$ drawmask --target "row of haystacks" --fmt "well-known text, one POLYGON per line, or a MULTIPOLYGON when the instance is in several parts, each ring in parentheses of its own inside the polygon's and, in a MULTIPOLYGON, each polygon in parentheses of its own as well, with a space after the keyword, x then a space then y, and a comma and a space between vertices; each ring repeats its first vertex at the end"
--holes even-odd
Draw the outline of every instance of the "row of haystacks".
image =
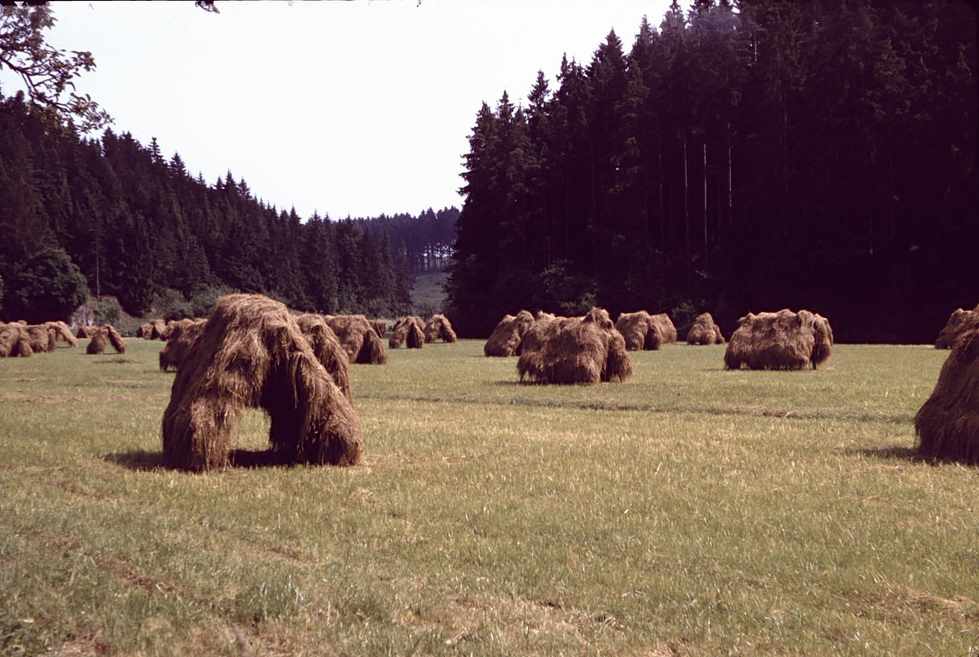
POLYGON ((403 345, 410 349, 419 349, 423 347, 425 343, 425 325, 422 319, 416 316, 403 316, 398 318, 392 327, 392 333, 388 345, 390 349, 398 349, 403 345))
POLYGON ((959 319, 951 345, 951 352, 944 363, 932 394, 916 414, 914 421, 918 442, 918 452, 922 457, 945 459, 972 464, 979 464, 979 305, 971 311, 966 311, 959 319))
POLYGON ((828 321, 820 315, 803 309, 797 313, 787 309, 776 312, 749 313, 739 319, 737 328, 730 338, 725 352, 724 359, 726 369, 735 370, 745 366, 754 370, 801 370, 810 366, 814 369, 830 357, 833 343, 833 333, 828 321))
POLYGON ((28 357, 36 353, 50 352, 57 349, 59 342, 64 342, 72 347, 77 346, 77 340, 72 334, 67 324, 61 321, 54 321, 36 325, 30 325, 22 321, 6 324, 0 323, 0 357, 28 357))
MULTIPOLYGON (((203 471, 227 467, 232 456, 232 436, 246 408, 261 408, 271 417, 269 444, 278 461, 317 464, 352 465, 359 463, 362 452, 361 426, 346 394, 323 365, 297 321, 283 304, 261 295, 235 294, 219 298, 178 368, 162 423, 164 462, 170 467, 193 471, 203 471)), ((302 319, 309 332, 329 340, 326 330, 330 318, 302 319)), ((349 352, 344 350, 344 358, 334 358, 334 362, 342 363, 349 352)), ((370 327, 367 332, 379 339, 370 327)), ((334 351, 343 341, 335 342, 334 351)))
POLYGON ((600 382, 626 381, 632 374, 632 367, 623 336, 616 329, 607 312, 600 308, 594 308, 582 317, 555 317, 541 312, 524 335, 519 348, 520 354, 517 365, 521 380, 528 379, 532 382, 554 384, 592 384, 600 382))

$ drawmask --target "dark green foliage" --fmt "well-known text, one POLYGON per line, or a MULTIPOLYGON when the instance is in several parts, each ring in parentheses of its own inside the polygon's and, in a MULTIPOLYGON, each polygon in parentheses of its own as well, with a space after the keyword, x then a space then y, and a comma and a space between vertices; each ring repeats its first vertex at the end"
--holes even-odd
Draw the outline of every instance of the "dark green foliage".
POLYGON ((979 273, 971 264, 979 248, 977 138, 976 12, 962 1, 868 0, 822 3, 761 0, 698 0, 686 15, 675 2, 657 30, 644 20, 630 49, 611 32, 586 66, 564 59, 553 90, 540 73, 523 110, 504 94, 495 109, 485 104, 477 114, 465 160, 465 196, 449 278, 447 310, 461 336, 487 336, 500 316, 526 308, 564 314, 592 304, 608 308, 612 315, 642 307, 654 313, 682 307, 690 318, 707 307, 728 330, 748 310, 807 307, 829 317, 842 340, 930 342, 952 308, 974 305, 979 273))
POLYGON ((3 305, 5 316, 10 319, 23 319, 32 324, 68 319, 73 311, 87 299, 89 292, 86 279, 64 250, 52 249, 35 256, 16 269, 10 277, 5 300, 3 305))

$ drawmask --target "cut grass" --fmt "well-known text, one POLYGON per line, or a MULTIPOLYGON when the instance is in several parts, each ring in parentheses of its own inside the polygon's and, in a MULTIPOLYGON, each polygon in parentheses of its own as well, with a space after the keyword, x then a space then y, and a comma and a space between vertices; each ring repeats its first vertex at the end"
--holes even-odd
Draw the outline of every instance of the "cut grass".
MULTIPOLYGON (((421 350, 390 350, 388 366, 353 366, 353 402, 363 424, 366 464, 357 468, 267 467, 194 475, 160 468, 160 422, 174 375, 157 371, 158 342, 130 340, 126 356, 86 356, 83 347, 0 362, 0 638, 0 655, 19 646, 42 646, 71 655, 244 654, 238 634, 260 655, 561 655, 967 655, 979 653, 979 558, 975 502, 976 469, 915 459, 912 417, 931 392, 946 353, 923 347, 837 345, 827 369, 803 372, 725 372, 722 347, 669 346, 658 352, 632 352, 635 375, 628 383, 564 387, 519 384, 514 359, 482 358, 482 342, 434 343, 421 350)), ((237 438, 244 449, 264 449, 269 423, 258 411, 247 413, 237 438)))

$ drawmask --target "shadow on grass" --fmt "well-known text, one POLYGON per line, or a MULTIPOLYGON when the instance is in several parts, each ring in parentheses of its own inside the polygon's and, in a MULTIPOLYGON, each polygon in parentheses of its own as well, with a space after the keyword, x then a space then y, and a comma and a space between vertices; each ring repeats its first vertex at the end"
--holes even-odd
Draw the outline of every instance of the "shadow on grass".
POLYGON ((852 449, 846 450, 851 453, 869 457, 893 460, 901 460, 916 463, 922 463, 935 466, 952 464, 969 465, 952 458, 941 458, 936 456, 926 455, 921 455, 917 448, 904 446, 890 446, 892 447, 852 449))
MULTIPOLYGON (((258 450, 236 449, 230 451, 228 468, 290 467, 298 463, 287 455, 273 450, 258 450)), ((169 468, 164 461, 163 453, 143 450, 133 450, 135 451, 112 453, 105 455, 102 459, 134 471, 150 471, 158 469, 167 469, 180 470, 175 468, 169 468)))

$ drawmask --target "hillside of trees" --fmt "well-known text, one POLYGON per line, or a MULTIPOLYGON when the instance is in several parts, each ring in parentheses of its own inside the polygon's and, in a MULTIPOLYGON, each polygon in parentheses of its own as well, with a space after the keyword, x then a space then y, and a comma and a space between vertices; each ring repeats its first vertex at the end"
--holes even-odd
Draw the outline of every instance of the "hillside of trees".
POLYGON ((484 103, 469 138, 462 212, 448 286, 448 312, 460 336, 486 336, 504 314, 526 309, 577 315, 597 303, 615 316, 624 311, 670 312, 679 325, 702 310, 712 312, 727 333, 747 311, 807 308, 829 318, 840 341, 932 342, 954 308, 979 304, 979 178, 977 172, 976 6, 961 0, 783 0, 697 0, 687 13, 675 2, 657 29, 644 20, 630 48, 611 32, 586 65, 564 58, 554 87, 541 72, 525 103, 515 103, 505 92, 494 108, 484 103))
POLYGON ((231 173, 211 184, 189 174, 178 153, 164 159, 155 142, 143 146, 129 134, 106 130, 100 139, 83 139, 72 131, 53 129, 47 117, 36 115, 20 94, 0 100, 0 279, 3 318, 36 321, 68 318, 64 309, 43 302, 58 291, 38 287, 58 275, 58 285, 80 275, 93 295, 116 296, 124 310, 136 316, 163 308, 188 314, 204 312, 218 294, 234 291, 262 292, 300 310, 324 313, 363 313, 372 316, 396 316, 411 311, 411 274, 443 267, 452 242, 458 209, 428 210, 417 217, 409 215, 335 221, 317 215, 303 220, 293 211, 280 211, 256 199, 244 180, 235 180, 231 173))

